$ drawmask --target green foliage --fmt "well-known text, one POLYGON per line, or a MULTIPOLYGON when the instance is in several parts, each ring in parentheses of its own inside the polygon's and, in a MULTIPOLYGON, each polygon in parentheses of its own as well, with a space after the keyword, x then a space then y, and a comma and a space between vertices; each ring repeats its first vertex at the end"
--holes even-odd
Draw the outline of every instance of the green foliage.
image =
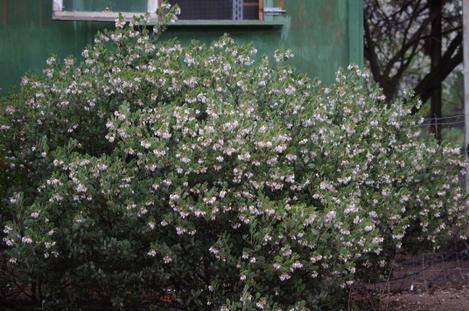
POLYGON ((275 53, 276 64, 267 57, 256 58, 256 48, 238 45, 226 35, 207 47, 195 41, 185 48, 175 41, 158 41, 156 35, 119 21, 115 31, 98 34, 94 45, 83 52, 83 62, 66 59, 62 65, 52 57, 44 74, 24 78, 21 90, 2 106, 1 132, 2 164, 5 168, 4 247, 9 269, 14 271, 20 283, 37 283, 44 309, 78 308, 93 300, 109 302, 113 308, 133 310, 137 305, 160 310, 175 307, 190 310, 312 310, 339 307, 348 285, 383 270, 410 228, 419 239, 435 243, 465 221, 463 192, 457 178, 463 164, 456 148, 420 140, 416 121, 410 115, 411 99, 400 100, 387 107, 380 90, 370 83, 367 74, 354 67, 337 74, 337 82, 327 87, 298 73, 285 63, 292 53, 275 53), (163 294, 176 299, 171 303, 160 301, 163 294))
POLYGON ((443 88, 443 98, 444 102, 443 109, 443 115, 451 116, 464 113, 464 76, 461 70, 452 74, 444 81, 443 88))
POLYGON ((463 121, 464 107, 464 75, 460 70, 451 75, 443 84, 443 116, 447 117, 441 121, 444 123, 449 123, 446 128, 442 128, 442 139, 453 143, 459 146, 464 150, 464 125, 463 121), (460 116, 458 117, 450 117, 452 116, 460 116))

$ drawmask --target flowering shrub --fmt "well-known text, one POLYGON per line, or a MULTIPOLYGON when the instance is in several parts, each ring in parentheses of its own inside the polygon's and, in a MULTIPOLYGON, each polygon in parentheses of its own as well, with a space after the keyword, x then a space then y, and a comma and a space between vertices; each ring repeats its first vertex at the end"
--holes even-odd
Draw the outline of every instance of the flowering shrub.
POLYGON ((80 306, 94 300, 109 302, 116 309, 131 309, 138 305, 161 310, 174 307, 190 310, 311 310, 325 307, 335 293, 343 293, 345 288, 371 271, 381 271, 411 229, 418 238, 438 245, 438 239, 465 222, 463 191, 457 178, 462 165, 458 149, 421 140, 418 124, 410 114, 411 98, 386 105, 379 89, 369 82, 367 74, 355 67, 337 74, 337 82, 327 86, 303 76, 285 63, 292 54, 276 52, 274 64, 266 57, 258 57, 252 46, 239 46, 226 35, 209 46, 194 42, 185 47, 172 40, 160 42, 148 29, 138 30, 120 20, 115 31, 98 34, 93 46, 83 51, 82 63, 67 57, 62 64, 51 57, 43 74, 24 78, 21 90, 3 105, 1 125, 5 186, 3 242, 9 268, 22 284, 34 282, 38 297, 46 309, 80 306))

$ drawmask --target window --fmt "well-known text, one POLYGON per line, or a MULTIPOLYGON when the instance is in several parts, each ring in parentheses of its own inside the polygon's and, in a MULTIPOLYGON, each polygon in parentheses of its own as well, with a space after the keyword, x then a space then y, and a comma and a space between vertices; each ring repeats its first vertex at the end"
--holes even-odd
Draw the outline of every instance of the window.
MULTIPOLYGON (((181 9, 181 15, 178 17, 182 24, 186 24, 192 21, 196 24, 213 21, 228 22, 233 25, 240 24, 244 21, 248 22, 250 21, 259 23, 266 21, 268 17, 284 13, 283 6, 284 0, 276 0, 278 7, 273 7, 274 0, 168 0, 172 4, 178 4, 181 9)), ((150 20, 156 22, 156 11, 160 0, 53 0, 53 11, 52 18, 58 20, 113 21, 118 17, 119 11, 128 21, 135 15, 150 14, 150 20)))
POLYGON ((158 5, 158 0, 131 0, 127 1, 117 0, 53 0, 53 11, 52 18, 58 20, 73 20, 96 21, 114 21, 118 16, 120 11, 126 20, 131 20, 134 15, 142 15, 146 13, 150 13, 150 19, 156 20, 156 12, 158 5))
POLYGON ((178 19, 185 20, 252 20, 261 19, 259 12, 263 1, 255 0, 196 0, 198 1, 190 0, 168 0, 172 4, 178 4, 181 9, 181 14, 178 19))

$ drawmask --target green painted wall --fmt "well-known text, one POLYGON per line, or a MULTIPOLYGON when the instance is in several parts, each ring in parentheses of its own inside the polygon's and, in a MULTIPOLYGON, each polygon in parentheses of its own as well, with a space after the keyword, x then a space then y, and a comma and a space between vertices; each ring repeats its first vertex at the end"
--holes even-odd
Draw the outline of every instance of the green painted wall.
MULTIPOLYGON (((336 70, 351 63, 363 64, 362 17, 362 0, 286 0, 287 17, 274 20, 284 23, 281 27, 235 26, 173 26, 165 36, 177 36, 184 42, 190 39, 197 39, 208 42, 226 32, 242 42, 253 42, 260 52, 271 54, 276 48, 292 48, 295 54, 294 62, 300 70, 326 81, 332 81, 336 70)), ((52 0, 0 0, 0 87, 4 91, 17 84, 25 72, 43 69, 47 57, 52 54, 62 57, 69 55, 78 55, 85 45, 91 42, 97 30, 113 26, 112 23, 102 23, 51 20, 52 0)), ((87 8, 90 0, 76 0, 79 6, 87 8)), ((136 0, 133 5, 138 7, 143 0, 136 0)), ((65 0, 65 4, 72 3, 72 0, 65 0)), ((122 1, 112 0, 120 5, 122 1)))

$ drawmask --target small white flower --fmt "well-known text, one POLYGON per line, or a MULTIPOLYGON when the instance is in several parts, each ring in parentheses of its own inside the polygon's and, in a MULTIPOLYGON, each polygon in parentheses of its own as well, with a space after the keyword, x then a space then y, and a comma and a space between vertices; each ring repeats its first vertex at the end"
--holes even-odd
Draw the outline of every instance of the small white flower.
POLYGON ((48 63, 46 64, 50 66, 56 63, 56 59, 55 57, 52 57, 48 58, 46 62, 48 63))
POLYGON ((256 303, 256 307, 262 310, 264 309, 265 303, 260 301, 256 303))
POLYGON ((289 274, 285 273, 284 273, 280 275, 280 280, 283 281, 290 279, 291 277, 289 274))
POLYGON ((290 85, 285 89, 285 93, 290 96, 291 95, 292 95, 296 92, 296 88, 291 85, 290 85))
POLYGON ((328 222, 332 222, 336 217, 336 212, 334 211, 329 211, 326 215, 325 219, 327 223, 328 222))
POLYGON ((176 226, 176 231, 177 235, 181 235, 185 233, 187 230, 183 228, 178 226, 177 228, 176 226))
POLYGON ((104 171, 109 167, 107 165, 103 164, 98 164, 97 168, 99 169, 97 170, 104 171))
POLYGON ((292 268, 295 269, 301 269, 303 266, 304 265, 300 262, 296 262, 292 264, 292 268))
POLYGON ((151 143, 145 140, 141 141, 140 145, 146 149, 149 149, 151 147, 151 143))
POLYGON ((275 151, 278 153, 282 153, 285 149, 286 151, 287 146, 283 145, 279 145, 275 147, 275 151))
POLYGON ((212 247, 209 248, 209 252, 210 252, 216 255, 217 254, 219 253, 219 250, 216 248, 212 246, 212 247))
POLYGON ((14 245, 14 241, 10 239, 6 238, 3 238, 3 240, 7 246, 12 246, 14 245))
POLYGON ((23 236, 25 237, 22 237, 22 243, 25 244, 31 244, 33 242, 31 238, 27 236, 23 236))
POLYGON ((367 232, 369 232, 373 230, 373 226, 372 225, 368 225, 363 229, 367 232))
POLYGON ((292 50, 291 49, 287 49, 285 52, 285 57, 288 59, 290 59, 294 57, 294 54, 292 50))
POLYGON ((76 188, 76 191, 82 193, 86 192, 87 191, 87 187, 81 184, 78 184, 76 188))

